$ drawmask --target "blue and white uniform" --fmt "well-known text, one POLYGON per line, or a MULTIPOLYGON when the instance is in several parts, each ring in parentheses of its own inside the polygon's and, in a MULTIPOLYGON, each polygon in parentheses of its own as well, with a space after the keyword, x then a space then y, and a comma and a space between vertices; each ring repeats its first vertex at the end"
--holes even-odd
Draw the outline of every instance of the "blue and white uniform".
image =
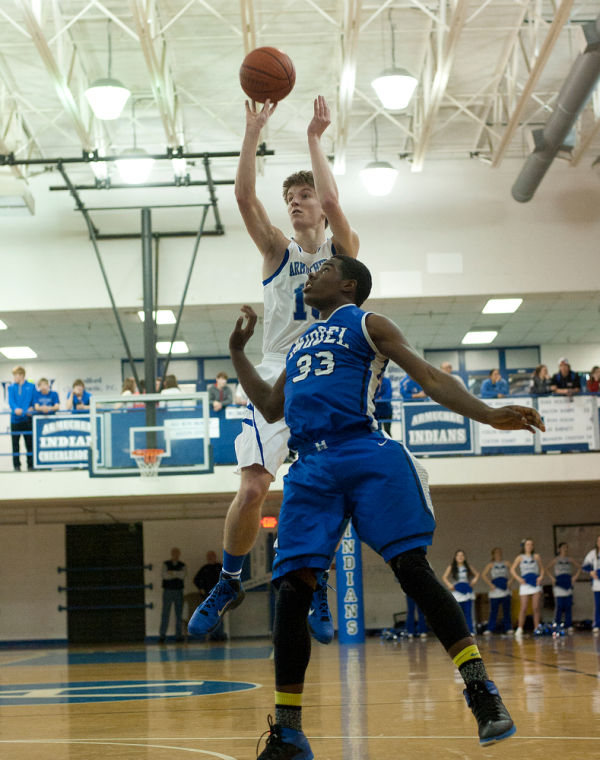
POLYGON ((574 568, 571 558, 559 556, 554 564, 554 569, 555 583, 553 589, 553 593, 556 601, 555 622, 561 624, 564 616, 564 624, 567 628, 571 627, 572 623, 573 588, 572 579, 574 568))
MULTIPOLYGON (((292 238, 280 265, 270 277, 263 281, 264 301, 263 361, 255 368, 262 379, 273 385, 285 367, 285 356, 291 345, 319 316, 317 311, 305 306, 302 292, 309 273, 318 270, 324 261, 334 255, 335 250, 331 239, 327 239, 315 253, 307 253, 292 238)), ((249 402, 240 435, 235 440, 236 455, 238 466, 237 471, 254 464, 259 464, 274 476, 288 454, 289 429, 283 419, 269 425, 260 413, 249 402)))
POLYGON ((542 591, 541 586, 537 585, 537 579, 541 573, 539 564, 535 556, 520 555, 519 572, 525 583, 519 585, 519 595, 532 595, 542 591))
MULTIPOLYGON (((600 576, 600 550, 594 547, 586 556, 583 562, 582 569, 587 572, 596 571, 597 575, 600 576)), ((600 577, 592 578, 592 589, 594 596, 594 603, 595 607, 594 618, 594 623, 593 627, 595 632, 600 628, 600 577)))
POLYGON ((377 432, 373 397, 388 360, 378 352, 368 333, 366 322, 368 313, 350 303, 335 310, 326 320, 315 323, 292 346, 286 359, 285 418, 291 432, 289 446, 299 451, 299 458, 291 467, 285 479, 284 498, 280 516, 277 554, 273 567, 273 579, 299 568, 327 569, 346 524, 350 518, 360 538, 388 561, 403 551, 431 544, 435 523, 425 470, 411 456, 403 445, 377 432))
POLYGON ((495 589, 489 591, 488 595, 490 602, 490 613, 487 626, 487 630, 493 633, 496 628, 496 624, 499 608, 502 607, 502 626, 505 633, 512 630, 511 615, 511 592, 508 586, 510 578, 510 569, 508 563, 503 561, 494 562, 489 572, 489 577, 495 589))
POLYGON ((457 565, 457 575, 454 579, 454 587, 452 594, 462 609, 468 626, 471 633, 474 633, 473 606, 473 602, 475 595, 472 587, 470 583, 469 574, 466 565, 457 565))

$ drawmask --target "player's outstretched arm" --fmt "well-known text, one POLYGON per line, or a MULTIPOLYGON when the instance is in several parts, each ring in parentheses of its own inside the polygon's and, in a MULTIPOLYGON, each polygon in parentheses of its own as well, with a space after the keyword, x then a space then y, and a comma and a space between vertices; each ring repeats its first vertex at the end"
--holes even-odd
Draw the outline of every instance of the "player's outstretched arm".
POLYGON ((330 109, 324 97, 319 95, 315 100, 313 117, 307 129, 309 151, 311 159, 311 166, 315 183, 315 189, 317 196, 329 223, 333 236, 333 242, 337 251, 354 258, 358 257, 359 243, 358 235, 351 227, 340 205, 337 185, 328 160, 321 145, 321 137, 331 122, 330 109))
POLYGON ((367 317, 368 332, 379 351, 403 368, 425 391, 436 402, 460 414, 498 429, 513 430, 526 429, 533 433, 537 429, 544 431, 545 427, 537 411, 531 408, 518 406, 507 406, 495 409, 485 404, 471 394, 452 376, 434 367, 417 354, 408 343, 399 328, 387 318, 376 314, 372 314, 367 317))
POLYGON ((229 341, 230 354, 240 383, 249 399, 269 423, 275 422, 283 417, 284 409, 284 395, 285 369, 273 386, 271 386, 261 378, 245 354, 244 349, 246 344, 253 334, 257 316, 253 309, 249 306, 243 306, 240 310, 244 313, 237 321, 229 341))
POLYGON ((257 110, 255 102, 245 102, 246 116, 246 128, 241 150, 235 182, 235 195, 238 206, 248 232, 261 253, 267 259, 277 259, 277 265, 287 248, 288 240, 280 229, 272 225, 265 209, 256 194, 256 155, 261 131, 277 106, 267 100, 261 110, 257 110))

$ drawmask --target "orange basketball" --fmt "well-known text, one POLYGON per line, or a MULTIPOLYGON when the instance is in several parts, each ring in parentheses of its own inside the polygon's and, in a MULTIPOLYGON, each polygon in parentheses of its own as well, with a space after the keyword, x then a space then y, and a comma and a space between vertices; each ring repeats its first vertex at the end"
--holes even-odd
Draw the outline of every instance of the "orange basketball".
POLYGON ((252 100, 263 103, 268 99, 272 102, 278 102, 289 94, 295 85, 295 69, 292 61, 287 54, 273 47, 260 47, 252 51, 245 57, 240 69, 240 83, 243 90, 252 100))

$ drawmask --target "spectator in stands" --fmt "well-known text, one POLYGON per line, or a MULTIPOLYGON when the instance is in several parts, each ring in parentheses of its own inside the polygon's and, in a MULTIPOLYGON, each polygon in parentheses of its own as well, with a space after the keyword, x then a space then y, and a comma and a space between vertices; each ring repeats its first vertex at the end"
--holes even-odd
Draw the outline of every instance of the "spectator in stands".
POLYGON ((126 377, 123 382, 121 393, 122 396, 131 395, 137 395, 139 394, 134 377, 126 377))
POLYGON ((466 388, 466 384, 460 375, 453 373, 453 368, 451 362, 444 362, 440 365, 440 369, 448 374, 450 374, 466 388))
POLYGON ((529 390, 530 395, 534 395, 538 396, 543 395, 547 395, 551 393, 551 380, 547 366, 544 364, 538 364, 535 369, 532 376, 532 381, 529 390))
POLYGON ((588 392, 596 394, 600 393, 600 367, 594 365, 590 371, 586 386, 588 392))
POLYGON ((567 358, 562 356, 559 360, 559 371, 551 378, 551 389, 554 394, 559 395, 573 396, 580 393, 581 389, 581 382, 579 374, 573 371, 567 358))
POLYGON ((12 370, 13 382, 8 388, 8 401, 11 412, 11 434, 13 458, 13 466, 15 471, 21 471, 19 451, 20 438, 23 436, 27 453, 27 470, 33 470, 33 452, 32 427, 33 401, 35 390, 35 385, 25 379, 26 372, 22 366, 17 366, 12 370))
POLYGON ((501 375, 499 369, 492 369, 489 374, 489 377, 483 381, 480 392, 480 397, 485 399, 498 398, 503 398, 509 394, 509 388, 508 383, 501 375))
POLYGON ((375 406, 374 415, 379 424, 379 429, 384 429, 387 434, 391 436, 392 405, 391 401, 392 397, 392 388, 390 379, 384 375, 380 379, 379 384, 374 396, 374 402, 375 406))
POLYGON ((33 401, 34 411, 40 414, 51 415, 56 413, 60 407, 59 397, 57 392, 50 389, 50 384, 47 378, 41 378, 38 382, 37 389, 34 394, 33 401))
POLYGON ((421 386, 408 375, 407 375, 400 381, 400 392, 404 401, 423 400, 428 398, 425 392, 421 386))
POLYGON ((162 568, 162 586, 163 590, 162 611, 159 635, 159 643, 165 642, 169 622, 171 606, 174 606, 175 620, 175 640, 179 643, 184 641, 182 634, 182 625, 184 580, 186 576, 186 565, 180 559, 181 553, 179 549, 175 547, 171 549, 171 559, 164 562, 162 568))
POLYGON ((83 379, 76 379, 73 384, 72 389, 67 398, 66 405, 66 409, 72 411, 72 413, 87 413, 90 408, 90 402, 91 394, 85 390, 85 385, 83 379))
POLYGON ((215 383, 209 386, 208 391, 209 403, 211 404, 213 412, 219 412, 227 406, 233 403, 231 386, 227 385, 228 375, 223 371, 217 372, 215 383))
MULTIPOLYGON (((217 555, 213 550, 206 553, 206 562, 195 575, 193 582, 197 589, 202 594, 204 599, 208 596, 210 592, 219 580, 222 567, 221 563, 217 559, 217 555)), ((219 624, 209 636, 209 639, 215 641, 225 641, 227 637, 223 629, 223 618, 221 618, 219 624)))
POLYGON ((164 386, 160 392, 163 394, 172 394, 181 393, 181 389, 179 388, 176 376, 174 374, 170 374, 165 376, 164 382, 164 386))

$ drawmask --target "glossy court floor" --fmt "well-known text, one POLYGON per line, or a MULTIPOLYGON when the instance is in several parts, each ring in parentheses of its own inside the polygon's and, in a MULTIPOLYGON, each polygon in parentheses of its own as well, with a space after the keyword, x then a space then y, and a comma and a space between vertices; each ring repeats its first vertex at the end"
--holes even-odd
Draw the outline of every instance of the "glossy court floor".
MULTIPOLYGON (((516 736, 486 749, 479 747, 474 719, 463 700, 461 681, 435 639, 386 642, 371 637, 364 646, 350 647, 314 645, 305 698, 304 726, 317 760, 451 760, 476 758, 589 760, 600 757, 600 639, 587 632, 558 639, 525 637, 521 644, 505 636, 479 640, 482 653, 518 726, 516 736)), ((248 640, 225 645, 195 643, 176 645, 100 649, 0 650, 0 759, 7 760, 183 760, 187 757, 251 760, 256 757, 256 740, 266 728, 266 715, 272 711, 273 685, 272 648, 267 640, 248 640)))

